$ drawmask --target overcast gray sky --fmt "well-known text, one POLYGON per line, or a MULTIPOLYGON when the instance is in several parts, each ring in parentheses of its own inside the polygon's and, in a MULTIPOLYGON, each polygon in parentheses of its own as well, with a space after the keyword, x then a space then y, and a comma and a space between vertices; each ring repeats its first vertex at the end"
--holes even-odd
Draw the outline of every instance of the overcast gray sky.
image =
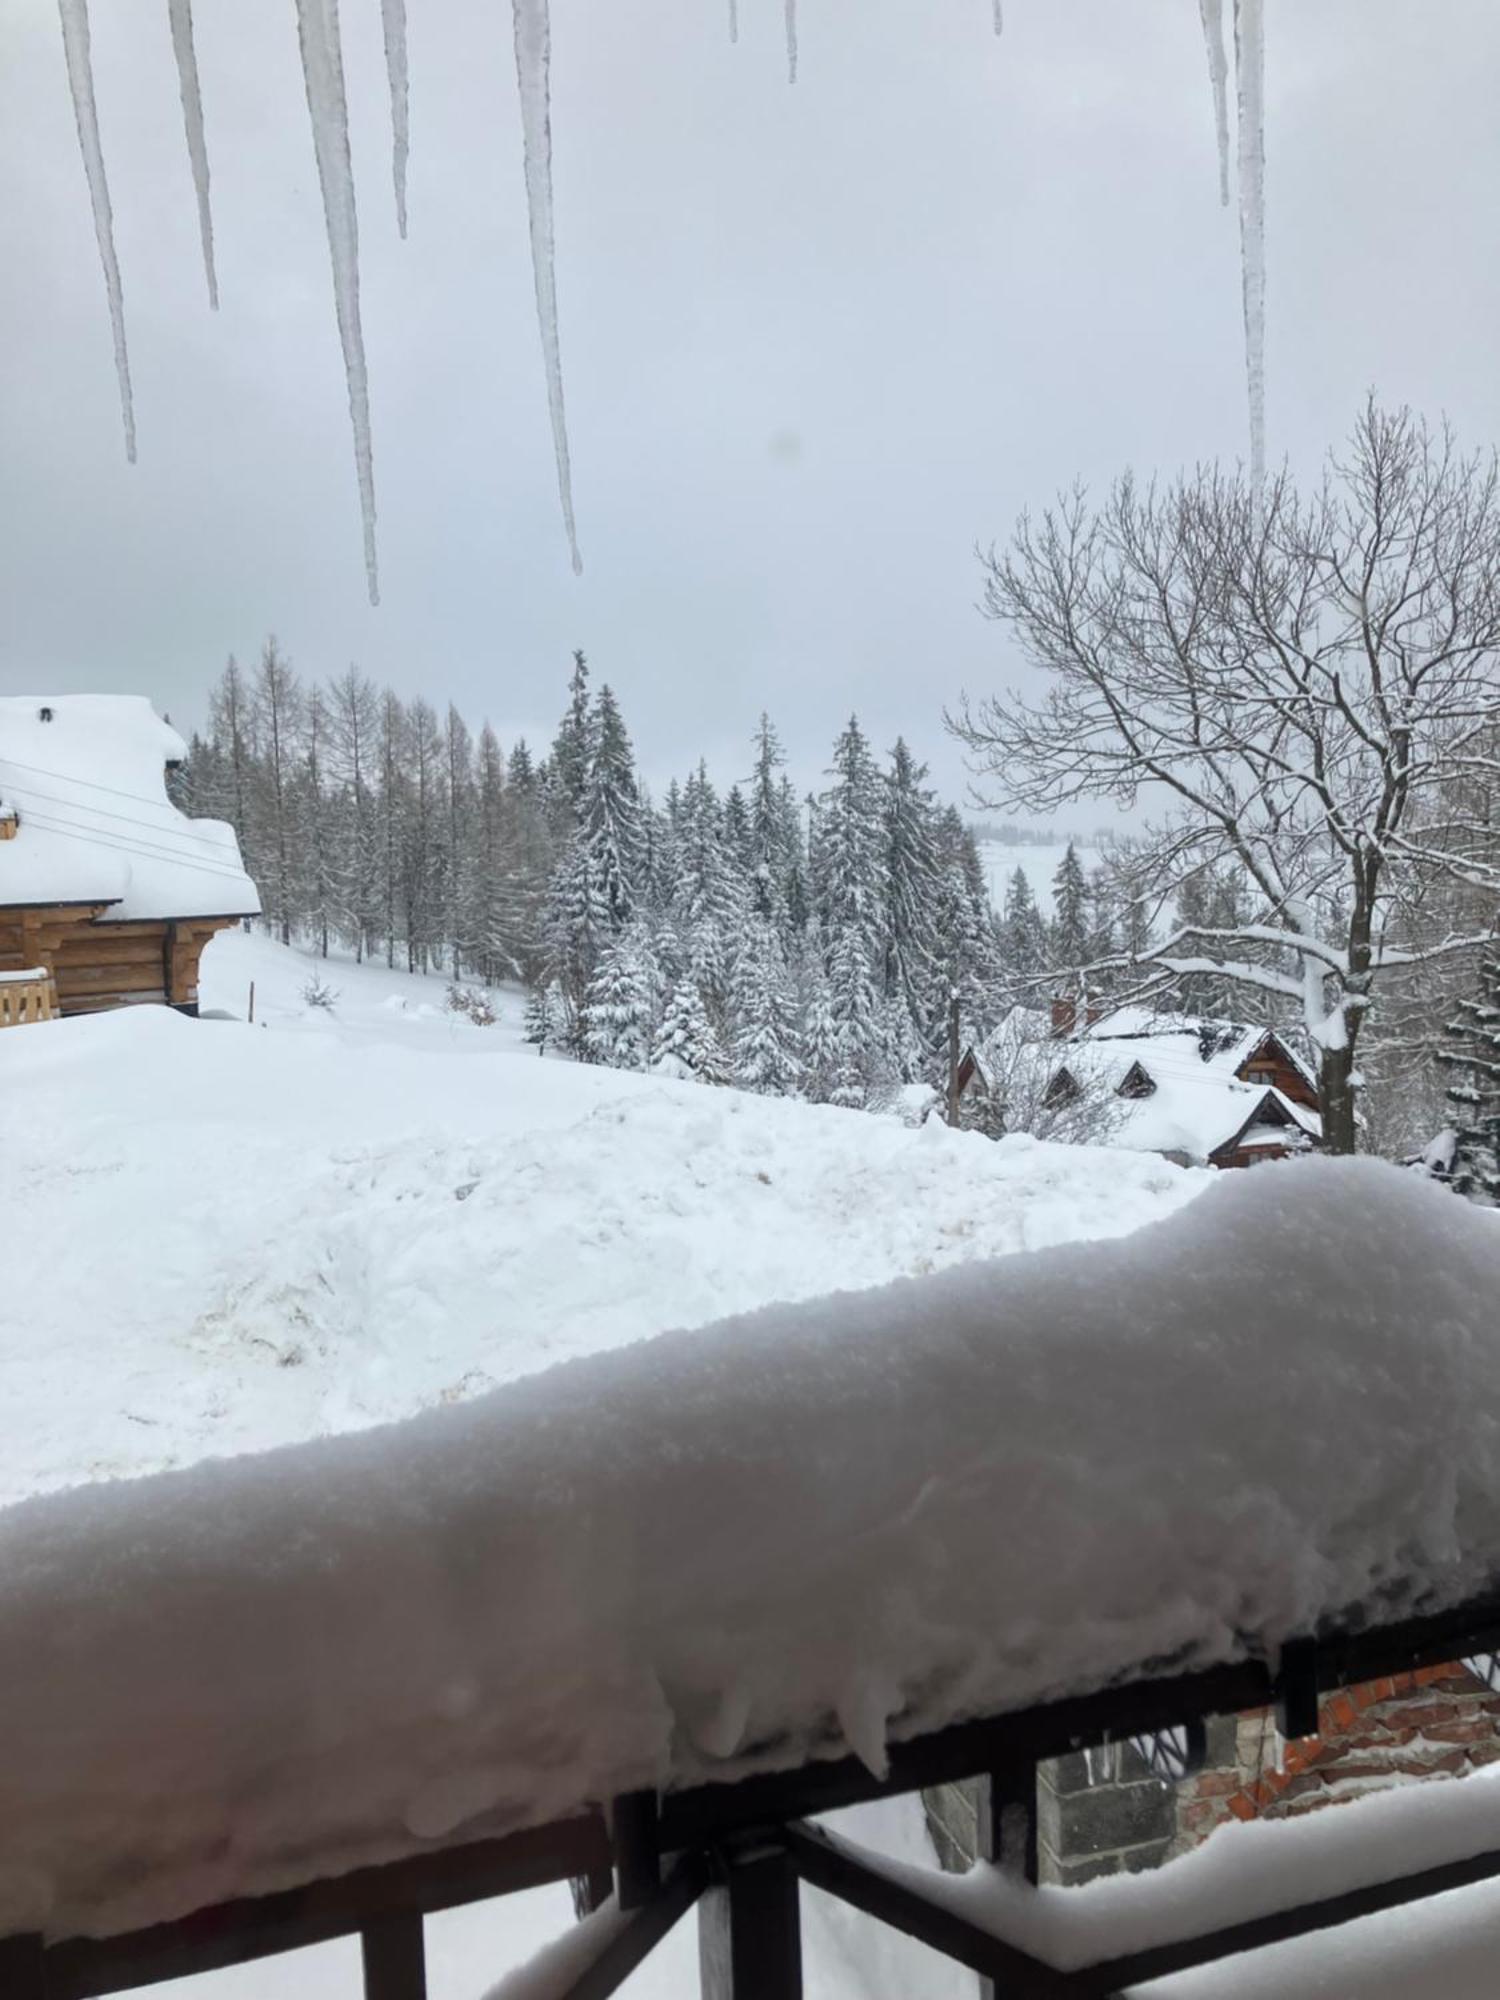
MULTIPOLYGON (((291 1, 196 0, 223 309, 207 311, 164 0, 95 0, 95 60, 136 387, 140 464, 124 464, 103 294, 52 0, 9 0, 0 34, 0 469, 0 687, 145 691, 189 724, 229 651, 251 657, 269 629, 310 674, 357 662, 375 677, 544 741, 560 712, 570 649, 581 644, 621 697, 647 772, 657 780, 704 752, 723 779, 743 774, 757 710, 769 706, 807 779, 851 707, 883 745, 903 730, 950 789, 962 774, 938 721, 942 703, 1016 675, 1003 635, 977 615, 973 550, 1063 483, 1245 450, 1236 224, 1218 207, 1211 107, 1196 0, 1008 0, 1004 38, 990 34, 990 0, 802 0, 800 81, 786 85, 780 0, 740 0, 740 46, 727 43, 727 0, 554 0, 553 116, 563 345, 584 578, 571 576, 559 521, 529 272, 508 8, 499 0, 411 0, 410 241, 395 234, 379 0, 344 0, 380 523, 383 605, 365 602, 348 420, 291 1)), ((1268 0, 1269 449, 1307 463, 1347 424, 1365 387, 1451 416, 1475 443, 1499 436, 1500 12, 1487 0, 1268 0)))

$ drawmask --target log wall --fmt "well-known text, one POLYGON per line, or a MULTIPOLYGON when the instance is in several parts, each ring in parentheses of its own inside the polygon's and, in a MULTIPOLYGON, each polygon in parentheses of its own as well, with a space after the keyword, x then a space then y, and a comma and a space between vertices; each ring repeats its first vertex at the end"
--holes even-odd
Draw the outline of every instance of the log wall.
POLYGON ((65 1016, 140 1003, 169 1004, 185 1011, 197 1011, 200 954, 208 939, 237 920, 229 917, 117 922, 99 921, 102 906, 76 906, 0 911, 0 971, 46 965, 55 977, 60 1013, 65 1016))

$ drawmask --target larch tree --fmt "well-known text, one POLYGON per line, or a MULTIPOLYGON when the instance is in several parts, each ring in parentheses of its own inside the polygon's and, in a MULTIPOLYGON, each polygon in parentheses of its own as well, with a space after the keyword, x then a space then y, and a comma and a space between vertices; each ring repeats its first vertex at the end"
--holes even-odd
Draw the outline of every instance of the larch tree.
POLYGON ((1474 944, 1473 937, 1416 938, 1400 928, 1402 872, 1418 865, 1452 872, 1493 870, 1492 832, 1453 810, 1457 782, 1488 758, 1500 721, 1500 483, 1495 456, 1463 456, 1449 432, 1369 402, 1343 455, 1331 455, 1320 484, 1304 494, 1286 471, 1263 486, 1214 466, 1157 486, 1122 477, 1098 507, 1077 489, 985 559, 985 609, 1010 629, 1045 688, 1038 699, 1010 693, 964 703, 951 722, 994 801, 1043 816, 1086 797, 1153 809, 1153 859, 1164 899, 1191 873, 1232 863, 1242 871, 1251 907, 1244 922, 1181 926, 1149 951, 1154 965, 1178 976, 1204 972, 1295 1004, 1317 1053, 1325 1143, 1337 1153, 1356 1149, 1359 1039, 1387 974, 1474 944))

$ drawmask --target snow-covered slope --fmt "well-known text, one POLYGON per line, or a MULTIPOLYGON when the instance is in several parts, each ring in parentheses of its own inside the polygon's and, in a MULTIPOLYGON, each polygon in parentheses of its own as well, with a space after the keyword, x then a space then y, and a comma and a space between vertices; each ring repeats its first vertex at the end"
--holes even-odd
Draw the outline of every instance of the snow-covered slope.
MULTIPOLYGON (((1056 872, 1066 854, 1067 840, 1063 838, 1053 843, 1017 843, 985 840, 978 843, 992 902, 997 910, 1003 907, 1010 882, 1018 867, 1025 876, 1042 914, 1051 917, 1054 902, 1053 885, 1056 872)), ((1076 850, 1086 876, 1097 866, 1101 857, 1098 848, 1079 843, 1076 850)))
POLYGON ((312 962, 264 941, 224 937, 204 956, 207 1003, 244 1002, 254 972, 259 1026, 137 1009, 0 1035, 0 1093, 7 1138, 7 1232, 28 1254, 8 1264, 0 1353, 13 1441, 0 1462, 0 1500, 83 1479, 129 1474, 361 1426, 469 1395, 565 1358, 741 1310, 1078 1238, 1120 1234, 1190 1198, 1204 1180, 1151 1159, 978 1136, 548 1060, 521 1045, 514 1018, 482 1030, 441 1012, 442 982, 341 965, 323 970, 341 996, 332 1015, 299 1002, 312 962))

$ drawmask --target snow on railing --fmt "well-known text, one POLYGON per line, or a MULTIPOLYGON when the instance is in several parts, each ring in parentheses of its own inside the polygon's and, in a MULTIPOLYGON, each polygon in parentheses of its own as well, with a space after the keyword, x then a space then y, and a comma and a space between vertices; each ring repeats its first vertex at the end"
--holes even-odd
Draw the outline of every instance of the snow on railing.
POLYGON ((878 1774, 901 1742, 980 1716, 1130 1679, 1157 1661, 1199 1670, 1353 1614, 1391 1618, 1462 1601, 1500 1575, 1500 1234, 1494 1218, 1409 1175, 1365 1161, 1258 1167, 1127 1239, 1079 1245, 753 1315, 567 1364, 478 1400, 374 1431, 31 1500, 0 1513, 0 1883, 6 1929, 113 1930, 422 1851, 426 1844, 555 1821, 622 1793, 731 1781, 852 1752, 878 1774))

